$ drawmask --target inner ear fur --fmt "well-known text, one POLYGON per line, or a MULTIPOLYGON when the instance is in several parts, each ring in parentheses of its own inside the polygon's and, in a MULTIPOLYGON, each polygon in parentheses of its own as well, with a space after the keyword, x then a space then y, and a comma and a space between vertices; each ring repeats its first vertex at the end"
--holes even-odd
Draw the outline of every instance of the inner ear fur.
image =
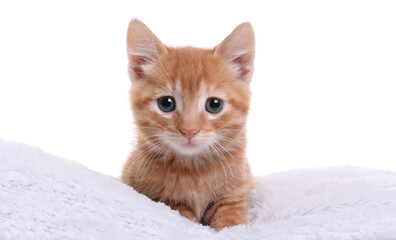
POLYGON ((230 64, 237 69, 238 77, 245 82, 250 83, 252 76, 254 68, 255 44, 255 40, 254 33, 251 23, 245 22, 236 27, 233 32, 229 35, 218 45, 214 49, 214 54, 219 56, 223 58, 230 64))
POLYGON ((132 80, 143 78, 145 74, 145 68, 146 68, 153 63, 159 60, 160 55, 167 53, 167 49, 165 45, 153 34, 147 26, 137 19, 132 19, 129 24, 128 28, 127 37, 127 51, 129 63, 129 71, 131 79, 132 80))

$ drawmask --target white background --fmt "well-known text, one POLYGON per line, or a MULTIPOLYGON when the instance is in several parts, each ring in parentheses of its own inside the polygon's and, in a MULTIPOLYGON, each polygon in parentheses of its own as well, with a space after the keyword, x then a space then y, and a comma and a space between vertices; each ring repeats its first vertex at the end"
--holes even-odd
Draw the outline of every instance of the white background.
POLYGON ((199 47, 214 47, 240 23, 250 21, 255 29, 257 46, 254 78, 252 84, 253 95, 248 127, 249 138, 248 153, 254 173, 259 175, 296 168, 347 165, 377 168, 396 171, 396 5, 394 1, 281 1, 139 1, 0 1, 0 138, 19 141, 38 146, 46 151, 83 164, 94 170, 117 177, 134 140, 131 114, 129 110, 126 47, 125 39, 128 22, 133 17, 139 18, 166 44, 176 46, 192 45, 199 47))

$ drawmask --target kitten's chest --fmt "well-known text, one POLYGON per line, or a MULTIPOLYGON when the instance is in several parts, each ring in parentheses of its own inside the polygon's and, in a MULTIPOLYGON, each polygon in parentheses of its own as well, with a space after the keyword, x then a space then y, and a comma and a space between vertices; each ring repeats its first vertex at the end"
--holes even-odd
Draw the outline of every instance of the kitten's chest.
POLYGON ((202 172, 188 170, 175 167, 170 167, 167 169, 163 169, 163 173, 162 180, 163 189, 161 195, 166 196, 172 199, 178 199, 183 200, 197 198, 209 198, 211 194, 212 196, 213 190, 210 183, 211 181, 213 185, 213 180, 211 174, 207 172, 204 173, 202 172))
POLYGON ((156 174, 155 183, 150 183, 157 186, 156 192, 157 198, 163 201, 171 200, 173 202, 187 204, 197 212, 203 211, 207 206, 219 193, 219 189, 216 180, 216 172, 212 170, 199 171, 190 169, 183 169, 173 165, 167 166, 156 169, 156 174))

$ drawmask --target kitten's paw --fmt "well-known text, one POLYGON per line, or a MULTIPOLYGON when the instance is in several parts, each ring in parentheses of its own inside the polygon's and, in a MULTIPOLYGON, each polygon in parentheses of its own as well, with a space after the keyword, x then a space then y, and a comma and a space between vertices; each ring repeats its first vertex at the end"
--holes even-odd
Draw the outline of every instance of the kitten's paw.
POLYGON ((176 210, 180 213, 179 214, 188 219, 191 221, 198 223, 199 222, 197 219, 195 214, 192 210, 192 209, 187 206, 182 204, 178 204, 170 203, 167 202, 166 204, 171 207, 172 210, 176 210))
POLYGON ((247 201, 244 195, 241 197, 232 197, 223 199, 215 203, 209 207, 206 211, 204 215, 204 220, 209 226, 217 231, 219 231, 226 227, 229 227, 242 224, 245 224, 246 220, 246 209, 247 201))
POLYGON ((180 210, 180 209, 178 210, 180 214, 181 215, 186 218, 193 222, 198 223, 198 222, 195 215, 191 210, 185 209, 180 210))

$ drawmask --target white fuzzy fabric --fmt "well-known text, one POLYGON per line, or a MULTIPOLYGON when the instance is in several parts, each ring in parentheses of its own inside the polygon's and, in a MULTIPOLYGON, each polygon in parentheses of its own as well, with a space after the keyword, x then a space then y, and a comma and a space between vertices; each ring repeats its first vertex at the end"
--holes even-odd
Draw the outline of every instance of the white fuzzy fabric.
POLYGON ((34 147, 0 140, 0 239, 113 239, 206 239, 382 239, 396 239, 396 174, 383 171, 346 167, 341 167, 326 169, 316 169, 298 170, 262 177, 251 195, 248 225, 229 228, 217 233, 208 227, 192 223, 161 203, 156 203, 115 179, 93 172, 78 164, 49 155, 34 147))

